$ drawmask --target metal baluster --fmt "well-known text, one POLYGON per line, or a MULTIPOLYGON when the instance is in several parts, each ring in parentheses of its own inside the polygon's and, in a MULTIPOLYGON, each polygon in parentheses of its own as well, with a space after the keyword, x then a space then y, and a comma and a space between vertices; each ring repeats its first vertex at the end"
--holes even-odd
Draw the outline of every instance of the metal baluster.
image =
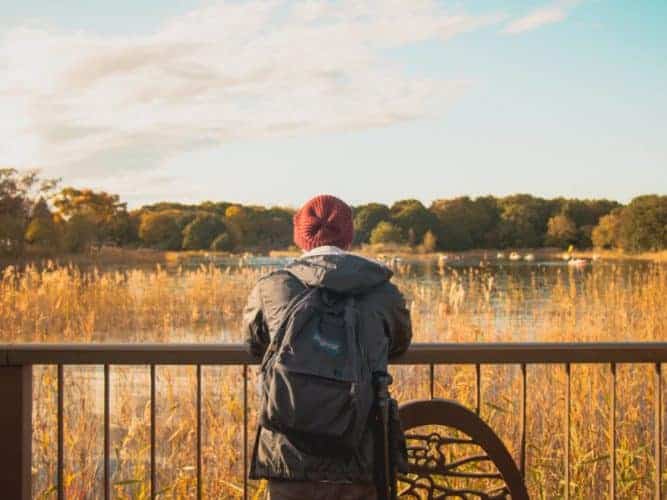
POLYGON ((655 363, 655 386, 654 409, 654 429, 655 435, 654 439, 655 453, 655 496, 656 500, 662 500, 662 384, 661 363, 655 363))
POLYGON ((105 363, 104 368, 104 496, 105 500, 109 500, 110 496, 110 426, 110 372, 109 365, 105 363))
POLYGON ((64 403, 64 368, 62 364, 58 364, 57 367, 57 482, 58 486, 57 495, 58 500, 65 500, 64 482, 64 413, 63 409, 64 403))
POLYGON ((610 367, 612 380, 611 381, 611 400, 610 404, 611 408, 610 423, 610 455, 611 459, 610 464, 610 499, 615 500, 616 496, 616 363, 611 363, 610 367))
POLYGON ((154 364, 150 364, 150 418, 151 422, 150 427, 150 474, 151 488, 150 486, 151 499, 155 499, 157 490, 156 489, 156 368, 154 364))
POLYGON ((196 399, 196 419, 197 445, 197 476, 196 480, 197 484, 197 499, 202 500, 202 421, 202 374, 201 365, 196 365, 196 392, 197 390, 196 399))
POLYGON ((565 468, 565 491, 564 496, 566 500, 570 498, 570 460, 571 438, 571 433, 570 429, 571 423, 571 368, 569 362, 565 366, 566 379, 565 414, 565 454, 564 458, 565 468))
POLYGON ((521 393, 521 402, 520 415, 521 427, 520 450, 520 471, 523 477, 525 477, 526 449, 526 411, 527 389, 527 376, 526 363, 521 363, 521 378, 522 382, 521 393))
POLYGON ((480 363, 475 365, 476 385, 476 414, 480 416, 481 408, 481 367, 480 363))
POLYGON ((430 400, 434 399, 434 365, 430 363, 430 400))
POLYGON ((243 366, 243 456, 244 464, 243 487, 243 496, 244 500, 247 500, 248 496, 248 386, 248 367, 245 363, 243 366))

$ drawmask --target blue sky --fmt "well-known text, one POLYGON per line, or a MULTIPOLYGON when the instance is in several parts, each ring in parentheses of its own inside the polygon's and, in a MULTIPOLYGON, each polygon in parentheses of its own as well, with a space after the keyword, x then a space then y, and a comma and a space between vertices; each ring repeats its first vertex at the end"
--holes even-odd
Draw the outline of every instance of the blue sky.
POLYGON ((295 206, 316 193, 331 192, 354 203, 416 197, 427 203, 440 197, 527 192, 545 196, 607 197, 627 201, 640 193, 667 193, 667 1, 576 1, 500 1, 375 0, 315 2, 201 2, 149 1, 85 2, 81 0, 2 2, 0 35, 0 108, 9 109, 0 120, 0 165, 41 168, 44 174, 62 176, 65 184, 84 185, 117 192, 132 205, 167 199, 191 202, 209 199, 295 206))

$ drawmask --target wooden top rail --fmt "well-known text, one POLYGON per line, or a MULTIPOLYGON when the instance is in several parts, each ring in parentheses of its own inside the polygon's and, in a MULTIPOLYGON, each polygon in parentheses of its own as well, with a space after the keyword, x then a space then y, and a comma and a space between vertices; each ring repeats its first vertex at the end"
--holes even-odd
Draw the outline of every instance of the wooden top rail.
MULTIPOLYGON (((541 364, 564 363, 658 363, 667 362, 667 342, 608 342, 602 343, 414 343, 406 353, 389 361, 395 365, 466 364, 541 364)), ((0 366, 17 366, 35 364, 47 364, 184 365, 247 365, 258 364, 259 360, 249 354, 244 344, 0 344, 0 366)))

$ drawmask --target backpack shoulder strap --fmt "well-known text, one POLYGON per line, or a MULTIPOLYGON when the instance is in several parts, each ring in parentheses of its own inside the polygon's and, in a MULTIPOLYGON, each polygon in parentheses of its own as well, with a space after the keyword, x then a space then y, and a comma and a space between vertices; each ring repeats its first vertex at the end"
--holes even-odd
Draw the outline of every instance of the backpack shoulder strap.
POLYGON ((264 367, 266 363, 280 347, 284 337, 286 326, 293 312, 298 304, 310 293, 315 289, 307 285, 290 271, 285 270, 288 274, 298 281, 304 288, 290 300, 283 311, 279 327, 275 335, 272 339, 265 353, 261 366, 264 367))

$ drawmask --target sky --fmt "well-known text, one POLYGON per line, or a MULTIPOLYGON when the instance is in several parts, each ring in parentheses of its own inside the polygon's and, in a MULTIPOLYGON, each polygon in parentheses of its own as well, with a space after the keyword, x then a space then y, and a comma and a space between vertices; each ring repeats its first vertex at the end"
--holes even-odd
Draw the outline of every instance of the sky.
POLYGON ((662 0, 458 0, 199 1, 159 0, 92 2, 84 0, 0 0, 0 167, 38 168, 44 177, 61 177, 63 185, 100 189, 119 194, 132 207, 163 200, 192 203, 206 200, 296 206, 315 194, 332 193, 352 203, 418 198, 427 204, 438 198, 526 192, 541 196, 604 197, 626 202, 641 193, 667 194, 667 4, 662 0))

